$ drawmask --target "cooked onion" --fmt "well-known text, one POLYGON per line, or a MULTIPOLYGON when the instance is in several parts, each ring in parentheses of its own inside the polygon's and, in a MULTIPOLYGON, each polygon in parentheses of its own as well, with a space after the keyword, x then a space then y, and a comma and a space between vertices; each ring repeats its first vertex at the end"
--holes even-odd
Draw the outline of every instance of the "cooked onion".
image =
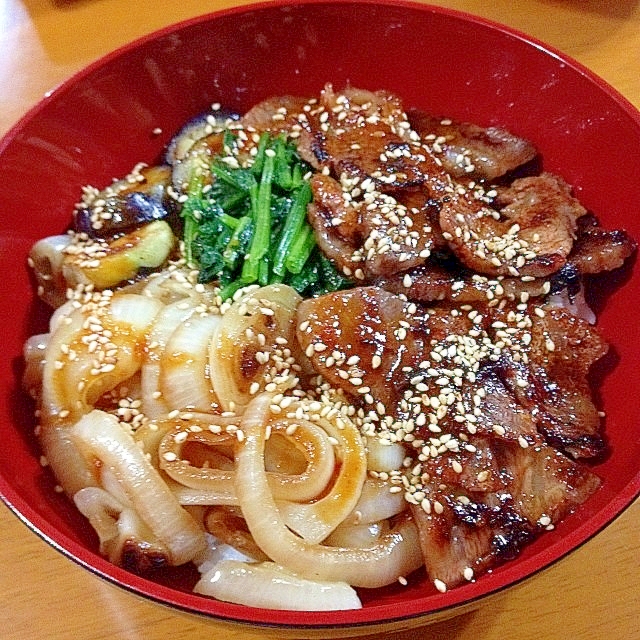
POLYGON ((86 459, 97 459, 111 471, 120 484, 140 518, 168 550, 170 563, 176 565, 182 564, 191 560, 204 549, 205 543, 202 531, 193 519, 177 502, 171 492, 130 435, 125 430, 114 416, 98 410, 94 410, 82 418, 72 429, 73 436, 86 459))
MULTIPOLYGON (((197 414, 202 420, 193 415, 189 420, 177 421, 168 431, 166 427, 167 421, 158 422, 157 429, 165 429, 159 445, 159 467, 176 482, 194 491, 185 491, 174 488, 174 493, 183 504, 237 504, 234 486, 232 461, 227 456, 227 451, 237 443, 236 429, 239 422, 239 417, 209 416, 209 423, 204 423, 204 414, 197 414), (185 456, 185 446, 197 444, 203 461, 198 465, 185 456), (212 426, 218 432, 211 432, 212 426)), ((327 433, 320 426, 308 421, 296 421, 296 429, 290 434, 291 421, 277 420, 270 425, 272 437, 269 441, 268 448, 274 438, 286 439, 290 444, 289 449, 295 447, 297 453, 301 453, 305 464, 300 473, 288 473, 275 470, 267 472, 269 484, 276 499, 302 502, 315 498, 327 488, 334 474, 334 452, 327 433)), ((344 479, 337 485, 328 501, 338 502, 340 498, 335 494, 345 489, 345 500, 349 500, 344 479)), ((348 513, 350 502, 341 508, 348 513)), ((318 510, 327 508, 326 504, 319 504, 318 510)))
POLYGON ((381 479, 367 478, 362 488, 360 499, 349 516, 345 519, 345 523, 355 525, 373 523, 393 517, 407 508, 407 503, 404 497, 404 491, 392 493, 390 490, 392 486, 389 482, 381 479))
POLYGON ((29 254, 34 269, 34 273, 40 289, 40 297, 51 306, 57 308, 66 302, 66 293, 67 285, 62 275, 62 268, 65 256, 64 249, 71 243, 71 235, 58 235, 43 238, 34 244, 29 254))
POLYGON ((72 424, 89 411, 100 397, 137 372, 141 365, 146 331, 159 309, 160 303, 140 295, 125 294, 114 296, 110 304, 101 308, 102 315, 95 317, 95 311, 90 307, 77 309, 61 322, 52 334, 46 349, 46 359, 43 369, 43 386, 42 409, 44 426, 54 419, 72 424), (113 350, 117 355, 109 365, 99 359, 99 340, 104 338, 109 344, 108 350, 113 350))
POLYGON ((45 351, 51 335, 47 333, 31 336, 25 343, 23 349, 23 354, 25 362, 25 368, 22 378, 22 386, 33 398, 38 399, 41 393, 42 383, 42 376, 45 359, 45 351))
POLYGON ((378 543, 382 535, 389 531, 389 524, 387 520, 381 522, 353 525, 343 523, 336 528, 327 538, 324 543, 331 546, 344 547, 358 547, 365 548, 373 546, 378 543))
POLYGON ((208 369, 208 357, 209 345, 215 330, 220 322, 220 316, 193 314, 172 333, 160 360, 160 370, 159 385, 163 400, 173 409, 186 409, 200 411, 209 411, 217 406, 218 402, 211 385, 208 369))
POLYGON ((208 508, 203 518, 205 529, 218 540, 232 546, 240 552, 255 561, 268 561, 269 559, 255 542, 248 529, 240 511, 237 507, 221 506, 216 506, 208 508))
POLYGON ((157 315, 149 332, 144 360, 141 370, 141 376, 143 411, 148 418, 153 419, 166 415, 170 411, 170 407, 162 396, 159 383, 161 368, 161 357, 173 332, 194 313, 195 307, 189 303, 180 300, 162 308, 157 315))
POLYGON ((182 301, 194 307, 201 305, 207 306, 213 303, 216 293, 216 288, 210 284, 202 285, 202 287, 193 287, 192 272, 185 269, 170 268, 163 271, 152 274, 142 289, 143 295, 154 298, 166 305, 170 305, 178 301, 182 301))
POLYGON ((301 298, 295 290, 285 285, 271 285, 266 287, 254 289, 232 304, 223 317, 211 345, 210 356, 211 375, 214 389, 224 410, 242 410, 251 400, 253 383, 258 384, 258 390, 263 390, 268 382, 272 382, 282 391, 291 387, 295 380, 284 374, 289 372, 291 351, 297 344, 295 337, 295 312, 301 298), (270 372, 274 366, 276 370, 275 376, 270 372), (276 383, 275 377, 281 378, 280 384, 276 383))
POLYGON ((285 610, 318 611, 357 609, 362 607, 359 597, 353 588, 343 582, 312 581, 295 575, 281 566, 268 562, 258 564, 241 562, 234 560, 222 560, 208 572, 204 574, 194 588, 195 592, 214 597, 220 600, 249 606, 285 610))
POLYGON ((251 533, 262 550, 276 562, 305 578, 316 580, 343 581, 354 586, 377 587, 392 583, 400 576, 405 576, 423 564, 416 528, 410 517, 402 517, 391 531, 382 537, 379 543, 367 549, 329 547, 304 541, 288 529, 279 512, 269 488, 264 467, 264 457, 265 427, 271 399, 268 395, 261 395, 251 403, 244 416, 242 426, 245 436, 236 459, 236 490, 243 513, 251 533))
POLYGON ((108 492, 98 487, 85 487, 77 492, 73 497, 74 502, 79 511, 87 518, 98 535, 100 543, 100 552, 108 557, 112 562, 116 561, 120 550, 115 548, 119 535, 118 520, 125 507, 108 492))
POLYGON ((179 504, 186 507, 197 506, 205 506, 218 505, 235 506, 239 504, 233 483, 230 478, 229 483, 222 484, 209 488, 204 488, 196 489, 181 484, 172 480, 168 480, 167 484, 179 504))
POLYGON ((290 502, 278 503, 278 507, 283 518, 289 528, 309 542, 321 542, 339 525, 354 508, 358 502, 366 475, 366 455, 362 439, 358 429, 345 415, 342 419, 342 428, 337 428, 330 420, 314 414, 315 422, 325 430, 335 441, 341 458, 337 477, 328 492, 319 499, 309 503, 301 504, 290 502))
POLYGON ((406 456, 406 451, 403 445, 398 443, 387 443, 376 437, 368 437, 366 440, 367 454, 367 463, 368 469, 380 472, 388 472, 402 468, 403 462, 406 456))
MULTIPOLYGON (((301 454, 305 462, 305 468, 298 473, 289 473, 284 469, 280 468, 266 473, 275 499, 302 502, 314 499, 326 489, 334 475, 335 467, 335 460, 334 449, 325 430, 319 425, 306 420, 294 421, 296 429, 291 433, 292 421, 287 419, 277 419, 269 423, 271 435, 265 449, 267 456, 272 444, 272 440, 285 439, 290 445, 289 449, 294 448, 301 454)), ((271 455, 272 466, 275 462, 271 455)))
POLYGON ((88 487, 77 492, 73 497, 74 502, 79 511, 87 518, 97 533, 100 541, 100 552, 116 564, 121 562, 125 545, 130 549, 132 545, 137 545, 143 553, 153 557, 155 562, 161 557, 166 558, 168 554, 166 549, 145 525, 127 501, 123 504, 114 498, 110 492, 96 487, 88 487))
MULTIPOLYGON (((237 438, 233 433, 214 433, 204 429, 198 424, 190 421, 185 424, 178 424, 162 438, 159 448, 159 464, 161 469, 176 482, 198 492, 194 495, 206 493, 209 502, 199 504, 233 504, 237 503, 233 481, 233 472, 226 463, 223 468, 218 464, 210 465, 214 455, 217 463, 221 458, 218 449, 232 447, 237 438), (183 450, 187 443, 196 443, 210 452, 207 458, 208 466, 197 466, 184 457, 183 450)), ((231 424, 232 419, 220 417, 221 422, 231 424)))
POLYGON ((89 486, 96 486, 98 481, 95 475, 95 467, 86 461, 77 448, 76 443, 72 440, 69 426, 65 424, 55 424, 40 428, 39 440, 45 457, 57 480, 70 498, 78 491, 89 486))
POLYGON ((77 307, 77 301, 73 300, 69 300, 54 310, 49 320, 49 330, 52 334, 62 321, 72 313, 77 307))
POLYGON ((199 557, 194 560, 199 572, 202 574, 209 572, 218 563, 223 560, 234 560, 242 562, 251 562, 254 560, 233 547, 218 540, 212 534, 206 533, 205 538, 207 542, 207 548, 199 557))

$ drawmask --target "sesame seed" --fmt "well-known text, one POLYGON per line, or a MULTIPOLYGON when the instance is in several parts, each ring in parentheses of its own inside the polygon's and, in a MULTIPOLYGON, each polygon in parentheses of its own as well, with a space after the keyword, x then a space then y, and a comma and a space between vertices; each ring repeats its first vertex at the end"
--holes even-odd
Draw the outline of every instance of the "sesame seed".
POLYGON ((434 585, 437 590, 441 593, 445 593, 447 590, 447 584, 442 581, 438 579, 434 579, 434 585))

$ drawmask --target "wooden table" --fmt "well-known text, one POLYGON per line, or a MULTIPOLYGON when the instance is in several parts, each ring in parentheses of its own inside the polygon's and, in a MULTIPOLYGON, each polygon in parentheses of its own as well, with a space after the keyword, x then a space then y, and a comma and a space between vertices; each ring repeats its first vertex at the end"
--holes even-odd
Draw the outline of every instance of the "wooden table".
MULTIPOLYGON (((640 639, 640 501, 636 501, 615 523, 567 559, 472 614, 407 633, 368 637, 494 640, 556 639, 601 640, 608 637, 623 640, 640 639)), ((0 506, 0 637, 10 639, 144 640, 265 637, 246 630, 232 630, 210 621, 187 617, 121 591, 86 572, 35 536, 7 509, 0 506)), ((91 61, 134 38, 177 21, 242 2, 229 0, 76 0, 5 0, 0 3, 0 135, 48 90, 91 61)), ((432 3, 462 10, 505 23, 552 45, 587 65, 640 108, 640 4, 635 0, 526 0, 452 0, 432 3)))

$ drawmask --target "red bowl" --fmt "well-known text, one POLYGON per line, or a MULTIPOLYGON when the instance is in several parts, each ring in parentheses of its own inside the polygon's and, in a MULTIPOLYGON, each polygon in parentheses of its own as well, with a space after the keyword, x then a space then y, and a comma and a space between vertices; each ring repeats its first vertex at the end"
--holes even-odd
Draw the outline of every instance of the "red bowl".
POLYGON ((126 173, 137 161, 155 161, 171 135, 185 120, 217 101, 239 112, 271 94, 316 94, 325 83, 391 90, 403 98, 405 105, 485 125, 499 124, 534 142, 542 152, 545 169, 559 173, 574 186, 579 199, 609 227, 622 227, 640 239, 636 167, 632 159, 640 157, 640 114, 614 90, 577 63, 542 44, 502 26, 453 11, 402 2, 277 2, 219 12, 170 27, 114 52, 64 83, 31 111, 0 141, 0 262, 3 347, 0 354, 1 402, 0 492, 5 502, 31 529, 76 562, 125 589, 183 611, 302 635, 347 635, 409 627, 451 615, 542 570, 594 536, 632 502, 640 492, 640 438, 629 435, 640 412, 640 395, 628 391, 640 388, 640 343, 633 309, 640 297, 640 278, 628 269, 609 278, 614 293, 601 310, 599 323, 620 360, 598 388, 607 412, 606 431, 612 454, 597 470, 603 479, 602 489, 556 528, 526 549, 520 557, 472 583, 440 595, 425 578, 412 579, 408 587, 391 587, 363 594, 364 609, 344 612, 310 613, 262 610, 215 601, 191 593, 193 573, 183 570, 155 583, 115 567, 97 554, 96 538, 68 499, 54 492, 54 479, 39 465, 39 451, 33 433, 32 407, 20 391, 21 351, 25 338, 44 328, 48 312, 35 298, 26 265, 26 253, 35 239, 64 230, 83 184, 103 185, 126 173))

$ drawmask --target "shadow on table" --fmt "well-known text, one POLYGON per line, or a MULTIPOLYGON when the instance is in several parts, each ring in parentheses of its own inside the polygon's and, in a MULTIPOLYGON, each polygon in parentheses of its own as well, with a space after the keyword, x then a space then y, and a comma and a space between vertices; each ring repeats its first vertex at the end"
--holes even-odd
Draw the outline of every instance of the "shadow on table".
POLYGON ((412 640, 456 640, 464 636, 464 630, 474 626, 474 620, 477 612, 473 611, 468 613, 440 622, 421 627, 408 630, 367 636, 367 640, 412 640))
POLYGON ((572 5, 588 13, 596 13, 601 15, 619 19, 624 19, 629 17, 633 14, 640 3, 640 0, 617 0, 613 2, 606 0, 542 0, 542 2, 551 5, 572 5))

